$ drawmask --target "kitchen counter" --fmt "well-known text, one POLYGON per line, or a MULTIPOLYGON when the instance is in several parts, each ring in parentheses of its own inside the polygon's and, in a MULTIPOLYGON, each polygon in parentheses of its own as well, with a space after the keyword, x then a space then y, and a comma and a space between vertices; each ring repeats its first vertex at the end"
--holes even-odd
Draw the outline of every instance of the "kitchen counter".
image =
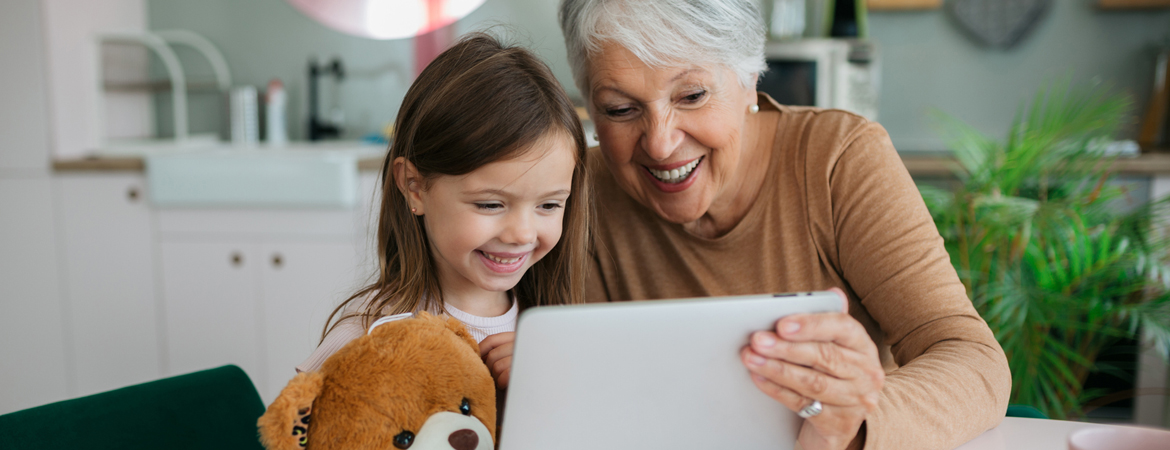
MULTIPOLYGON (((52 162, 52 169, 57 172, 143 172, 145 168, 144 158, 132 156, 109 156, 66 159, 57 159, 52 162)), ((1119 157, 1114 164, 1114 172, 1125 175, 1144 176, 1170 175, 1170 153, 1148 153, 1135 157, 1119 157)), ((955 163, 953 158, 947 155, 935 154, 901 153, 902 159, 912 176, 950 176, 955 163)), ((360 171, 376 172, 381 170, 383 159, 379 157, 367 157, 359 160, 358 167, 360 171)))
MULTIPOLYGON (((145 172, 145 161, 143 157, 125 156, 116 157, 92 157, 68 159, 53 159, 51 169, 55 172, 145 172)), ((383 158, 363 158, 358 161, 358 170, 363 171, 381 171, 383 158)))
MULTIPOLYGON (((1146 153, 1136 157, 1118 157, 1115 161, 1112 168, 1114 173, 1133 176, 1153 176, 1170 175, 1170 153, 1146 153)), ((909 172, 915 176, 949 176, 953 173, 952 168, 956 166, 955 160, 950 155, 902 153, 902 159, 909 172)))
POLYGON ((143 172, 145 169, 144 157, 91 157, 67 159, 54 159, 52 162, 52 170, 55 172, 143 172))

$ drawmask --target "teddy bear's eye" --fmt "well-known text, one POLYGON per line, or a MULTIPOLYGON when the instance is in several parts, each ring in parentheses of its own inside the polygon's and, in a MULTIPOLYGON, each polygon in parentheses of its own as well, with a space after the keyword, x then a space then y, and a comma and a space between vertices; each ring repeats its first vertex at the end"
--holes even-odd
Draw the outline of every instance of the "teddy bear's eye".
POLYGON ((406 450, 412 445, 415 434, 409 431, 403 431, 394 437, 393 443, 396 448, 406 450))
POLYGON ((466 415, 470 415, 471 411, 471 408, 468 399, 464 398, 459 409, 462 414, 466 416, 466 415))

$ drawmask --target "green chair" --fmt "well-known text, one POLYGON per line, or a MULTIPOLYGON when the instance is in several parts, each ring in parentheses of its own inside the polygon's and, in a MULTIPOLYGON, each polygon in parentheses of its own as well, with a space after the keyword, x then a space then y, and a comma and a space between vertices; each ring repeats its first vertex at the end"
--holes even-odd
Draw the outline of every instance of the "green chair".
POLYGON ((1026 405, 1009 405, 1006 413, 1006 417, 1034 418, 1039 419, 1049 419, 1049 417, 1034 407, 1026 405))
POLYGON ((263 450, 257 435, 256 421, 266 409, 250 379, 239 367, 229 365, 217 368, 164 379, 97 394, 36 407, 0 416, 0 446, 7 450, 104 449, 137 450, 174 449, 263 450))

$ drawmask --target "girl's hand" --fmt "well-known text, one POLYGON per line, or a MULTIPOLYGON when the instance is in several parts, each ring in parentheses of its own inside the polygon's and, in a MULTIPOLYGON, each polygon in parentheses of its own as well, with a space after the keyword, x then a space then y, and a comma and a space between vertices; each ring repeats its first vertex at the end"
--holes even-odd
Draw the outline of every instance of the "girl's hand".
POLYGON ((503 390, 508 386, 515 333, 510 331, 489 336, 479 343, 480 354, 496 382, 498 389, 503 390))
MULTIPOLYGON (((885 375, 879 359, 877 348, 861 324, 846 313, 824 313, 788 316, 778 321, 774 330, 758 332, 751 337, 750 345, 741 351, 741 358, 759 389, 794 412, 799 411, 818 399, 823 405, 822 412, 804 421, 798 439, 804 450, 845 449, 856 437, 868 413, 876 410, 885 375)), ((845 294, 837 289, 838 294, 845 300, 845 294)))

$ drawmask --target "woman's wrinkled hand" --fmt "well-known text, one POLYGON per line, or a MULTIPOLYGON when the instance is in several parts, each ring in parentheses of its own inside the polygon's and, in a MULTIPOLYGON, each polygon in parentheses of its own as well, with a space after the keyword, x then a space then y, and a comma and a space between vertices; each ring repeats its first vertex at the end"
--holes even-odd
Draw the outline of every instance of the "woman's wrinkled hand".
POLYGON ((480 355, 489 369, 498 389, 503 390, 508 387, 515 332, 505 332, 486 337, 479 345, 480 355))
MULTIPOLYGON (((818 399, 823 405, 823 412, 804 421, 798 439, 804 450, 845 449, 857 435, 868 414, 877 408, 885 376, 876 346, 862 325, 846 313, 794 314, 778 321, 774 330, 753 333, 749 345, 741 351, 741 358, 759 389, 796 413, 818 399)), ((835 292, 844 300, 844 293, 834 287, 835 292)))

